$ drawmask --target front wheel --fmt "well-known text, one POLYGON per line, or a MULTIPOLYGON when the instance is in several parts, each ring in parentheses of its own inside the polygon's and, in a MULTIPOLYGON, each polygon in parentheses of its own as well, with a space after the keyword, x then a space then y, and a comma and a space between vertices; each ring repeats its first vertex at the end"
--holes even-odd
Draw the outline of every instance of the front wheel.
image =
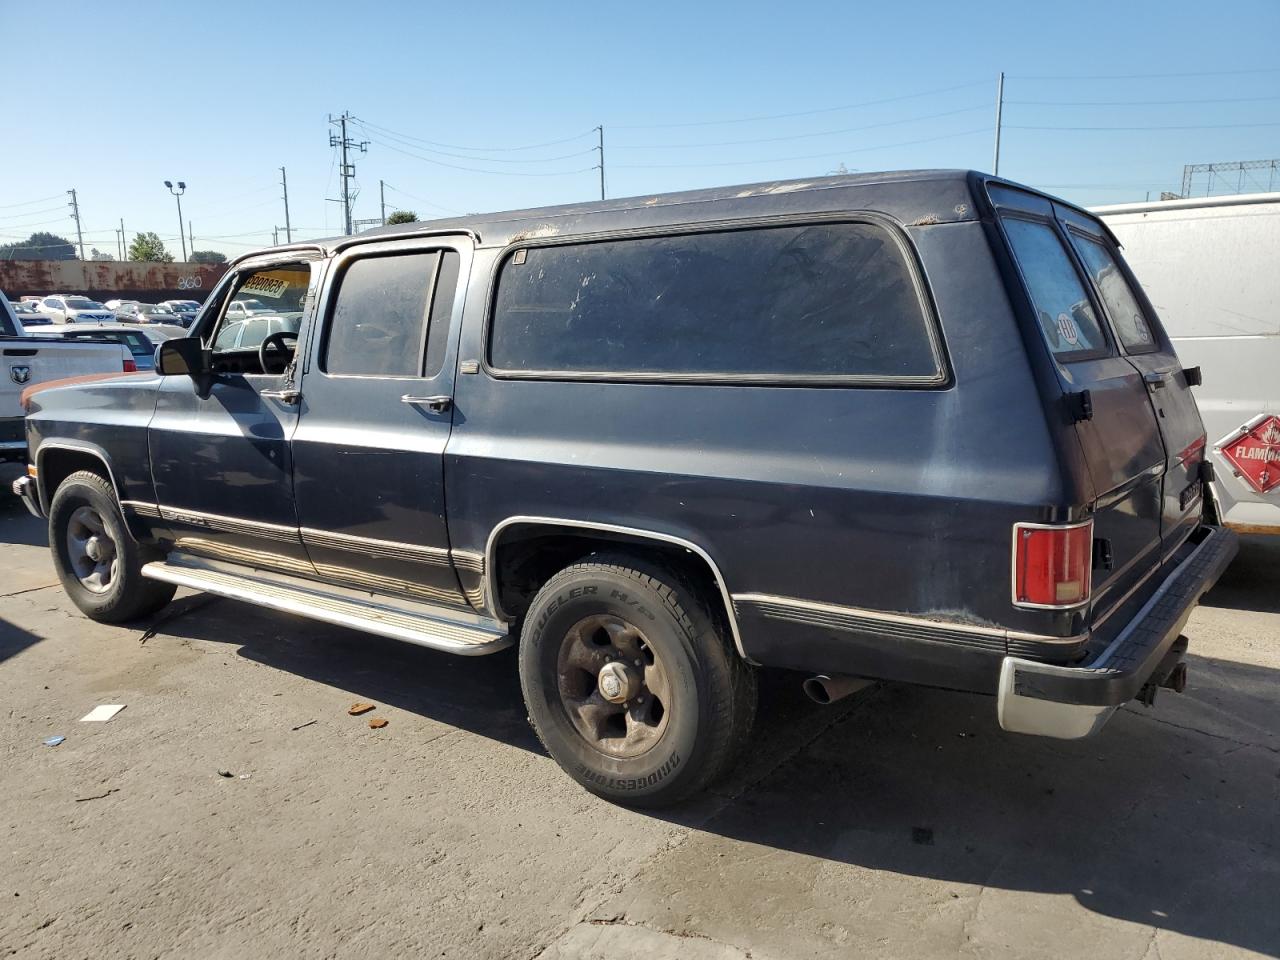
POLYGON ((609 800, 633 806, 669 805, 704 787, 728 769, 746 739, 754 715, 756 692, 753 669, 740 658, 694 592, 666 571, 626 557, 603 557, 573 565, 552 577, 538 593, 525 616, 519 654, 521 682, 531 722, 548 752, 567 773, 590 791, 609 800))
POLYGON ((55 491, 49 511, 49 538, 55 569, 68 596, 85 615, 98 622, 115 623, 136 619, 160 609, 172 599, 176 586, 141 577, 141 566, 160 557, 158 551, 136 542, 129 533, 110 484, 101 475, 88 471, 77 471, 66 478, 55 491))

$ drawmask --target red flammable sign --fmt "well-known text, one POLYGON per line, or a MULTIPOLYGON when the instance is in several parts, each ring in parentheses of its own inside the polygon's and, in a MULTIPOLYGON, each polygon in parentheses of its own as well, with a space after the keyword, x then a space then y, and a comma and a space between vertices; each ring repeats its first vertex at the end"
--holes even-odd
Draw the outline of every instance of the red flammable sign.
POLYGON ((1280 485, 1280 418, 1271 415, 1244 429, 1220 445, 1220 452, 1253 489, 1260 493, 1266 493, 1280 485))

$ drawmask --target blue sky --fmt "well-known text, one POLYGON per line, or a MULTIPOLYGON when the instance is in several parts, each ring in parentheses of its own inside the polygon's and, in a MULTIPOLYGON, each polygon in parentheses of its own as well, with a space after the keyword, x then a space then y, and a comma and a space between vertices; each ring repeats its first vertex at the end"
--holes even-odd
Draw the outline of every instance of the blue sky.
POLYGON ((594 126, 603 125, 608 193, 616 196, 858 170, 922 167, 991 167, 996 75, 1007 73, 1001 173, 1087 204, 1122 201, 1179 188, 1182 164, 1280 157, 1280 2, 1237 0, 1224 9, 1197 3, 728 3, 282 3, 7 2, 0 4, 0 32, 11 55, 28 50, 31 70, 4 86, 5 172, 0 200, 0 238, 49 229, 75 238, 63 191, 77 188, 87 244, 116 253, 114 227, 157 231, 177 254, 177 213, 163 180, 185 180, 184 216, 193 221, 197 247, 237 253, 271 242, 271 227, 284 224, 277 169, 287 167, 295 239, 341 232, 340 186, 326 117, 347 110, 363 121, 350 129, 369 149, 357 157, 356 218, 378 217, 378 181, 388 182, 387 204, 431 216, 590 199, 599 195, 594 126))

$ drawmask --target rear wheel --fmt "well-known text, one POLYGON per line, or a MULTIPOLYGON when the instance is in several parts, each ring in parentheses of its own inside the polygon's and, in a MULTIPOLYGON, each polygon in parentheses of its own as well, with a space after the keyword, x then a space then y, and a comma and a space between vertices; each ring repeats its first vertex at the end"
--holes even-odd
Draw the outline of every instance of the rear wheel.
POLYGON ((666 571, 626 557, 603 557, 571 566, 552 577, 537 594, 525 618, 520 647, 521 682, 531 722, 547 750, 562 768, 590 791, 613 801, 639 807, 671 804, 711 783, 730 766, 747 736, 754 713, 756 692, 753 670, 739 658, 695 592, 666 571))
POLYGON ((67 477, 54 493, 49 516, 49 539, 55 568, 63 587, 76 606, 91 619, 111 623, 137 619, 163 607, 172 599, 176 586, 142 578, 141 571, 143 564, 160 558, 159 550, 137 543, 129 533, 110 484, 100 474, 80 470, 67 477))

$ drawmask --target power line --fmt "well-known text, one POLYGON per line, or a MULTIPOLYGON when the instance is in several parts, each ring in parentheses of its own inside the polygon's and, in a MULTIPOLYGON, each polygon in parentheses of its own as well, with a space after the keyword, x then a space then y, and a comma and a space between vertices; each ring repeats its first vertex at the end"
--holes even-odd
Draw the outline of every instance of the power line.
POLYGON ((9 204, 0 205, 0 209, 8 209, 21 206, 33 205, 37 203, 52 201, 61 199, 62 194, 58 194, 47 197, 41 198, 9 204))
POLYGON ((1188 77, 1228 76, 1280 72, 1280 68, 1253 68, 1236 70, 1165 73, 1112 74, 1100 75, 1069 74, 1053 75, 1010 75, 1010 79, 1027 80, 1116 80, 1139 79, 1162 79, 1188 77))
POLYGON ((628 129, 659 129, 744 123, 809 116, 855 109, 952 92, 987 84, 987 80, 973 82, 891 97, 859 102, 837 106, 795 112, 728 119, 691 121, 657 124, 629 125, 611 125, 611 129, 623 130, 628 129))
POLYGON ((1233 103, 1266 102, 1280 100, 1280 96, 1264 96, 1262 97, 1194 99, 1182 100, 1130 100, 1090 101, 1032 100, 1004 101, 1010 105, 1059 106, 1138 106, 1216 104, 1233 103))
MULTIPOLYGON (((0 219, 10 219, 34 215, 41 215, 61 210, 63 206, 59 205, 39 210, 25 211, 20 213, 0 215, 0 219)), ((10 227, 15 225, 6 225, 10 227)))
POLYGON ((449 163, 415 153, 377 139, 372 139, 371 142, 405 155, 441 167, 476 173, 506 176, 525 177, 542 177, 567 176, 595 170, 595 166, 565 171, 524 171, 490 170, 470 167, 449 163))
POLYGON ((880 122, 853 127, 809 133, 772 137, 701 143, 661 144, 627 144, 615 145, 615 149, 686 149, 706 147, 736 146, 799 140, 838 135, 937 119, 970 112, 989 109, 986 105, 979 105, 933 114, 880 122))
POLYGON ((931 137, 893 143, 859 147, 818 154, 739 161, 670 164, 666 163, 644 164, 614 164, 614 168, 631 169, 643 169, 664 168, 673 169, 744 166, 846 156, 851 153, 865 152, 920 144, 990 132, 994 128, 988 126, 979 128, 931 137))
POLYGON ((360 124, 399 138, 421 144, 448 149, 483 153, 490 152, 513 152, 536 149, 563 144, 582 139, 595 133, 595 128, 572 136, 536 144, 515 146, 473 147, 439 142, 420 138, 391 129, 361 118, 356 118, 360 124))
MULTIPOLYGON (((596 151, 596 147, 591 147, 584 150, 552 157, 522 159, 504 158, 493 158, 473 156, 445 152, 419 146, 401 137, 387 133, 381 134, 403 145, 432 154, 476 162, 516 164, 532 164, 558 161, 586 155, 596 151)), ((356 117, 355 122, 359 125, 366 135, 373 139, 377 136, 371 129, 372 125, 367 125, 356 117)))
POLYGON ((391 190, 402 195, 418 202, 450 214, 459 215, 463 215, 463 212, 440 205, 411 193, 388 183, 386 187, 391 190))
POLYGON ((1207 130, 1273 127, 1280 126, 1280 122, 1265 122, 1259 123, 1192 125, 1113 126, 1050 126, 1028 125, 1005 125, 1006 129, 1045 131, 1148 131, 1171 130, 1207 130))

